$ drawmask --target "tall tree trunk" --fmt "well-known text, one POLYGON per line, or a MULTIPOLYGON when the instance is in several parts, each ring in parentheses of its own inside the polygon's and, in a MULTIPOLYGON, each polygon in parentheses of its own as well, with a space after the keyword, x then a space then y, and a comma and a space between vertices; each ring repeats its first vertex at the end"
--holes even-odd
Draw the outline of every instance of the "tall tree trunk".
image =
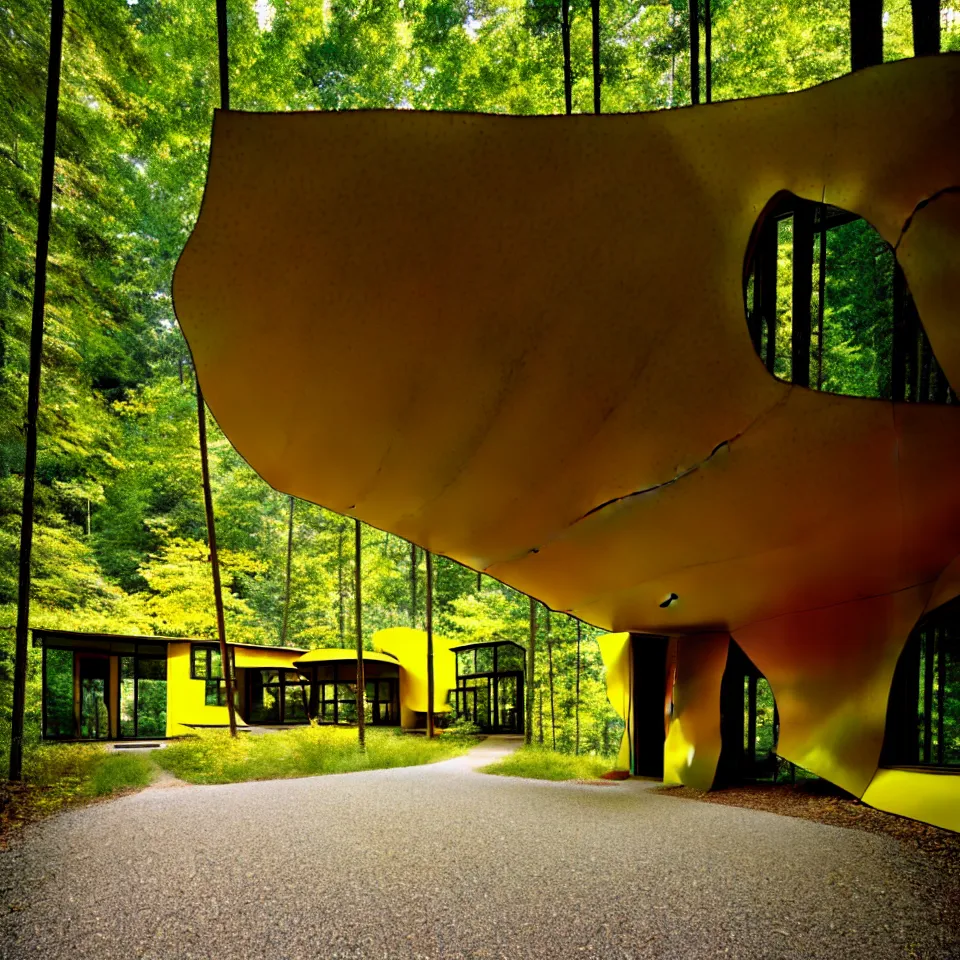
POLYGON ((565 113, 568 117, 572 112, 572 80, 570 38, 570 0, 562 0, 561 18, 561 33, 563 56, 563 70, 565 113))
POLYGON ((544 743, 543 708, 543 692, 541 686, 538 690, 538 722, 539 726, 538 735, 538 742, 541 747, 544 743))
POLYGON ((550 634, 550 612, 548 608, 546 612, 546 635, 548 654, 549 684, 550 710, 551 726, 552 748, 556 750, 556 731, 555 708, 554 677, 554 669, 552 652, 553 644, 550 634))
POLYGON ((575 755, 579 755, 580 737, 580 692, 581 670, 581 647, 582 625, 578 619, 577 624, 576 659, 576 688, 575 711, 575 755))
POLYGON ((434 666, 433 637, 433 559, 430 552, 426 550, 426 622, 427 644, 427 705, 426 728, 428 739, 432 739, 434 735, 434 703, 435 689, 434 666))
POLYGON ((208 540, 212 570, 217 629, 221 658, 221 669, 224 680, 228 712, 230 735, 235 738, 237 734, 235 704, 233 688, 234 680, 234 672, 233 663, 227 646, 222 591, 210 477, 206 430, 205 404, 198 378, 196 380, 199 444, 208 540))
POLYGON ((410 547, 410 579, 411 601, 410 611, 411 621, 411 627, 416 628, 417 596, 417 548, 415 544, 411 542, 410 547))
POLYGON ((601 64, 601 54, 600 33, 601 29, 600 10, 600 0, 591 0, 592 22, 592 54, 593 76, 593 91, 594 113, 598 115, 601 113, 601 85, 602 81, 601 64))
POLYGON ((290 495, 289 500, 288 533, 287 546, 284 604, 281 640, 281 645, 286 644, 288 632, 291 585, 291 571, 294 524, 294 515, 295 503, 294 498, 290 495))
POLYGON ((25 432, 26 443, 21 516, 11 738, 9 758, 9 780, 18 782, 22 777, 23 734, 28 660, 28 640, 37 448, 37 429, 42 361, 47 270, 56 149, 64 11, 64 0, 53 0, 51 7, 49 52, 36 243, 25 432))
POLYGON ((534 715, 535 667, 535 653, 537 622, 536 602, 531 596, 529 602, 529 644, 527 653, 525 719, 525 745, 532 745, 534 715))
POLYGON ((691 105, 697 105, 700 101, 699 35, 699 0, 689 0, 688 6, 689 18, 689 48, 690 70, 690 87, 691 105))
POLYGON ((338 622, 340 643, 342 647, 345 642, 345 597, 344 562, 345 520, 341 519, 339 523, 337 547, 338 589, 338 622))
POLYGON ((710 104, 712 101, 712 31, 711 0, 704 0, 704 49, 705 71, 705 103, 710 104))
POLYGON ((356 685, 356 701, 358 732, 358 743, 361 750, 365 749, 365 712, 364 708, 365 690, 365 679, 363 653, 362 613, 362 564, 361 541, 361 526, 359 520, 355 520, 355 613, 357 668, 356 685))

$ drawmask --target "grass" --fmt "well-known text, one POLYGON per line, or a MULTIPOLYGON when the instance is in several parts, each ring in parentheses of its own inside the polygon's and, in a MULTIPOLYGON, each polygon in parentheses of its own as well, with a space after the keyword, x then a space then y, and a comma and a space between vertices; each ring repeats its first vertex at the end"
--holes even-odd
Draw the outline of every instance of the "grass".
POLYGON ((11 833, 25 824, 53 814, 70 805, 115 795, 147 786, 154 778, 155 768, 149 757, 141 754, 127 754, 111 752, 96 744, 29 744, 25 745, 23 783, 0 782, 0 850, 11 833))
POLYGON ((432 741, 391 731, 368 729, 366 733, 366 751, 358 750, 356 729, 310 725, 264 735, 242 735, 233 741, 225 731, 203 731, 154 753, 154 761, 177 777, 192 784, 218 784, 257 780, 290 778, 418 765, 444 760, 462 754, 474 741, 463 738, 442 736, 432 741))
POLYGON ((524 746, 501 760, 480 768, 480 772, 489 774, 556 781, 573 780, 590 780, 599 778, 602 774, 611 770, 615 762, 613 758, 595 755, 575 755, 559 753, 550 749, 538 746, 524 746))
POLYGON ((15 830, 70 806, 147 787, 160 767, 193 784, 212 784, 299 777, 426 764, 460 755, 476 741, 472 738, 447 734, 432 741, 385 730, 367 730, 367 751, 358 750, 356 728, 305 726, 260 736, 244 734, 232 741, 227 731, 205 731, 148 754, 107 751, 101 744, 26 742, 23 783, 0 782, 0 850, 15 830))

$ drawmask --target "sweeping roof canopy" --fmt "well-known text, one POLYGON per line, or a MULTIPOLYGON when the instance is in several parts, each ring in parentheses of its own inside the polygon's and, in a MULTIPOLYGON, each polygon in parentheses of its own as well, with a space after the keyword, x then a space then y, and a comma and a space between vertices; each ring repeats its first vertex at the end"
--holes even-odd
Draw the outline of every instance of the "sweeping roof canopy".
POLYGON ((960 192, 960 57, 942 55, 871 68, 801 93, 640 115, 519 118, 401 111, 279 114, 217 113, 203 210, 175 272, 174 301, 208 404, 235 447, 273 487, 396 533, 605 628, 674 634, 750 628, 783 617, 920 590, 904 621, 960 591, 960 409, 833 396, 779 382, 767 373, 751 346, 744 318, 744 261, 752 229, 769 200, 783 189, 863 215, 896 250, 938 361, 955 390, 960 386, 960 192))

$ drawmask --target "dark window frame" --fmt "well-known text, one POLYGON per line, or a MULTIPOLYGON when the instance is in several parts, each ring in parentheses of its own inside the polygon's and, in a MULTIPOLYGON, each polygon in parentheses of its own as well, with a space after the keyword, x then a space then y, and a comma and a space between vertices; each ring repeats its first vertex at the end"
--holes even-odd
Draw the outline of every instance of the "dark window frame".
MULTIPOLYGON (((825 247, 821 241, 832 229, 863 220, 859 215, 783 191, 772 198, 754 226, 744 265, 743 291, 748 331, 753 347, 772 377, 824 393, 823 384, 811 382, 810 369, 815 329, 818 352, 823 350, 818 314, 813 308, 813 291, 818 297, 825 292, 823 276, 815 285, 813 279, 814 266, 826 268, 825 247), (778 223, 789 220, 793 226, 791 285, 792 317, 790 326, 791 356, 789 380, 775 375, 777 324, 778 223), (799 329, 796 325, 798 315, 802 321, 799 329), (815 256, 814 241, 820 254, 815 256)), ((872 399, 955 405, 959 402, 936 359, 892 247, 893 256, 890 397, 866 397, 872 399)))

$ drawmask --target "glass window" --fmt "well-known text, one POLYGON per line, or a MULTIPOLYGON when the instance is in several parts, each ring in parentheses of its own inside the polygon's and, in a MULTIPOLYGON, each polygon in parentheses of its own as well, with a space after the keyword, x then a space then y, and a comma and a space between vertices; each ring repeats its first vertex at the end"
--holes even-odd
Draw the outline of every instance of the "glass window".
POLYGON ((210 706, 225 706, 226 702, 225 683, 220 680, 205 680, 205 705, 210 706))
POLYGON ((45 736, 50 737, 70 737, 75 735, 74 710, 74 656, 72 650, 45 649, 44 701, 46 721, 45 736))
POLYGON ((476 673, 493 672, 493 648, 488 646, 477 648, 476 653, 476 673))
POLYGON ((135 658, 131 656, 120 656, 119 660, 120 700, 119 735, 123 737, 136 737, 136 685, 135 658))

